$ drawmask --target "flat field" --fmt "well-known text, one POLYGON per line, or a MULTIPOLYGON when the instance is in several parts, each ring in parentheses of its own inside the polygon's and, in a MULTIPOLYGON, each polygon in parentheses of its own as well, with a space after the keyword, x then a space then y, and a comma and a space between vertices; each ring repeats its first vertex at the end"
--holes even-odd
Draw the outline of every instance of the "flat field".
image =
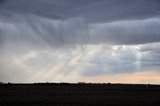
POLYGON ((150 106, 160 106, 160 85, 130 84, 81 84, 53 83, 40 83, 38 84, 0 84, 0 106, 54 106, 52 105, 61 106, 80 106, 87 105, 94 106, 98 105, 104 106, 109 105, 114 106, 118 105, 127 106, 143 106, 141 105, 150 106))

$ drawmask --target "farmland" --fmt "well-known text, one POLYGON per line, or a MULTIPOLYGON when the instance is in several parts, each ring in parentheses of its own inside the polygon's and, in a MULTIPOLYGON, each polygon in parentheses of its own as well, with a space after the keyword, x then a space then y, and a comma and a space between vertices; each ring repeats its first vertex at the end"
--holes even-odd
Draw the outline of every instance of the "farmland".
POLYGON ((67 106, 74 105, 72 106, 92 105, 90 106, 97 105, 113 105, 111 106, 120 105, 129 105, 133 106, 140 105, 157 105, 155 106, 160 105, 160 86, 158 85, 136 84, 95 84, 86 83, 88 84, 64 83, 39 83, 35 84, 0 84, 0 106, 47 106, 56 105, 60 106, 63 105, 67 106))

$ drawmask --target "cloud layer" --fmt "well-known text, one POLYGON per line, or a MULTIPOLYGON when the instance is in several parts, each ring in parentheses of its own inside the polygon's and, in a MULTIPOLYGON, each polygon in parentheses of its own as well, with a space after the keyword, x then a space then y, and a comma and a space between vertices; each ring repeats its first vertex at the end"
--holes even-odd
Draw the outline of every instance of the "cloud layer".
POLYGON ((47 17, 53 19, 66 19, 74 17, 78 17, 85 18, 90 22, 106 22, 118 20, 118 21, 122 20, 126 20, 131 19, 129 20, 140 19, 144 19, 159 16, 159 4, 160 4, 159 0, 151 0, 153 1, 147 0, 117 0, 100 0, 102 1, 96 0, 83 0, 79 1, 69 0, 32 0, 32 2, 28 2, 28 0, 16 0, 12 1, 8 0, 2 0, 4 4, 1 11, 7 15, 9 14, 13 15, 14 13, 24 15, 33 14, 42 17, 47 17))
MULTIPOLYGON (((9 82, 7 81, 20 82, 53 81, 64 81, 75 82, 84 78, 89 80, 89 78, 99 78, 104 75, 105 76, 112 81, 109 77, 115 75, 115 77, 122 76, 128 77, 132 75, 135 76, 141 76, 143 78, 139 73, 148 73, 143 75, 149 76, 146 81, 157 83, 157 79, 150 78, 155 76, 150 74, 153 70, 154 73, 159 73, 160 53, 160 11, 160 4, 159 0, 100 0, 80 0, 75 2, 75 0, 33 0, 29 2, 26 0, 2 0, 0 3, 0 74, 0 81, 9 82)), ((140 77, 134 77, 138 79, 134 82, 141 81, 140 77)))

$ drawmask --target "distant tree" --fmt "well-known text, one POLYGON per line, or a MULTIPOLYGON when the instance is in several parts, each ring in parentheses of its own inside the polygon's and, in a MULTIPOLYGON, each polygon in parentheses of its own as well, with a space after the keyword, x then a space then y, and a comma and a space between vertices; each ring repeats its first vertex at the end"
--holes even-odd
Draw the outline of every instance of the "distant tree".
POLYGON ((85 84, 85 82, 78 82, 78 84, 85 84))
POLYGON ((8 85, 12 84, 10 83, 12 82, 8 82, 8 85))
POLYGON ((148 84, 147 83, 146 88, 149 88, 150 84, 148 84))

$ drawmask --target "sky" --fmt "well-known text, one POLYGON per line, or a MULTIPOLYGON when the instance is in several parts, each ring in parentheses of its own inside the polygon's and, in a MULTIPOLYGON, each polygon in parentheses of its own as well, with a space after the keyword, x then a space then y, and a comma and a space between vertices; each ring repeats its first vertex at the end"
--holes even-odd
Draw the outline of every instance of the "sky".
POLYGON ((87 82, 108 83, 143 83, 160 84, 160 8, 160 0, 29 0, 0 0, 0 82, 15 82, 19 83, 46 82, 78 82, 83 81, 87 82))

